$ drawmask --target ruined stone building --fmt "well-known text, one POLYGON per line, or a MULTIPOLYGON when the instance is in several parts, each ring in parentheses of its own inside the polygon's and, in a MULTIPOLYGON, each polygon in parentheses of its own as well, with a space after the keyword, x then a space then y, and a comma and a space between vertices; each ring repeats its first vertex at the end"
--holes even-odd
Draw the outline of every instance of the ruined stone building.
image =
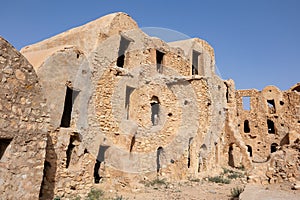
MULTIPOLYGON (((144 179, 165 178, 171 181, 186 179, 191 177, 200 178, 219 171, 224 166, 239 167, 243 166, 260 180, 279 180, 273 176, 271 167, 276 151, 285 145, 290 145, 299 142, 300 122, 300 84, 296 85, 287 91, 281 91, 273 86, 266 87, 263 91, 251 90, 236 90, 232 80, 222 80, 215 72, 215 57, 213 48, 206 42, 197 38, 167 43, 158 38, 150 37, 140 30, 136 22, 125 13, 114 13, 32 45, 23 48, 20 54, 2 38, 0 48, 1 87, 0 108, 0 146, 0 194, 8 199, 18 199, 16 195, 44 199, 50 199, 57 195, 66 197, 76 194, 86 195, 92 187, 100 186, 121 189, 137 187, 140 181, 144 179), (242 100, 248 98, 250 106, 247 110, 244 106, 248 105, 242 100)), ((296 178, 299 174, 299 164, 295 159, 290 177, 296 178)))

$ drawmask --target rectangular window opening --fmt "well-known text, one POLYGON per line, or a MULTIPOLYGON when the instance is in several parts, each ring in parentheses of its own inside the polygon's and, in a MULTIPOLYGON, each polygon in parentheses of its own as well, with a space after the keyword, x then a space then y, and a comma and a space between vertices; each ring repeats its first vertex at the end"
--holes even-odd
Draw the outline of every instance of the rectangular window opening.
POLYGON ((64 106, 63 114, 61 119, 61 123, 60 127, 70 127, 71 119, 71 117, 73 106, 74 101, 77 96, 78 96, 79 92, 79 91, 74 90, 67 86, 66 91, 64 106))
POLYGON ((157 70, 159 73, 162 73, 163 69, 163 65, 162 67, 163 63, 163 59, 165 54, 163 52, 156 50, 156 56, 157 70))
POLYGON ((249 133, 250 131, 249 121, 247 120, 245 120, 244 123, 244 133, 249 133))
POLYGON ((121 36, 119 49, 118 53, 117 64, 118 67, 122 68, 124 67, 125 59, 125 53, 128 48, 131 41, 128 39, 127 39, 123 36, 121 36))
POLYGON ((250 110, 251 106, 251 102, 250 104, 251 100, 250 96, 244 96, 242 97, 242 101, 243 109, 246 110, 250 110))
POLYGON ((191 164, 191 145, 193 138, 192 136, 191 138, 189 138, 188 153, 188 160, 187 167, 190 168, 191 164))
POLYGON ((199 73, 199 57, 201 54, 200 52, 193 50, 192 57, 192 75, 198 75, 199 73))
POLYGON ((272 100, 267 100, 268 108, 270 114, 272 114, 276 113, 275 103, 274 99, 270 99, 272 100))
POLYGON ((12 138, 0 138, 0 160, 1 160, 7 148, 11 142, 12 140, 12 138))
POLYGON ((268 132, 270 134, 275 134, 275 126, 273 121, 269 119, 267 120, 268 132))
POLYGON ((162 165, 161 161, 161 157, 164 152, 164 151, 163 147, 158 147, 157 152, 156 158, 156 162, 157 168, 156 166, 157 170, 157 174, 161 172, 161 166, 162 168, 161 163, 162 165))

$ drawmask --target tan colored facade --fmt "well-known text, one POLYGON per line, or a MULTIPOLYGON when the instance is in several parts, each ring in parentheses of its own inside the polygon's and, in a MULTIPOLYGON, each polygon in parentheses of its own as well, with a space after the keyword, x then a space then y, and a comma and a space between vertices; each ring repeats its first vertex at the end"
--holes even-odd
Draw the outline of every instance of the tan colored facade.
POLYGON ((22 49, 22 53, 32 65, 39 79, 50 115, 45 160, 43 170, 43 181, 40 185, 40 199, 50 199, 56 196, 66 197, 87 194, 91 187, 99 187, 119 189, 139 188, 140 181, 146 179, 165 178, 171 181, 193 178, 200 178, 217 173, 225 166, 239 167, 244 166, 255 174, 256 164, 270 161, 270 155, 282 145, 294 142, 299 136, 299 89, 297 85, 293 89, 283 92, 272 86, 266 87, 263 91, 251 90, 235 90, 233 80, 223 81, 215 72, 215 58, 213 48, 206 42, 197 38, 169 43, 148 36, 139 29, 136 23, 126 13, 115 13, 22 49), (242 107, 242 96, 250 96, 251 110, 246 112, 242 107), (268 119, 274 122, 274 134, 269 132, 268 119), (271 101, 275 108, 267 108, 271 101))

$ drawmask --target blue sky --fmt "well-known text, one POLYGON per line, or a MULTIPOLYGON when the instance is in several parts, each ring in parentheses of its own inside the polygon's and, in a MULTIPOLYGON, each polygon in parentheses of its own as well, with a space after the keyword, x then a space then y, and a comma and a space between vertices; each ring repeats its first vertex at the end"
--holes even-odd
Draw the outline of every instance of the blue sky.
POLYGON ((140 27, 160 27, 175 30, 192 37, 199 37, 209 42, 215 50, 216 56, 216 62, 223 79, 233 78, 238 89, 256 88, 260 90, 267 85, 275 85, 283 90, 289 89, 292 85, 300 81, 300 66, 298 58, 300 58, 300 0, 294 0, 181 0, 154 0, 148 1, 144 0, 92 0, 84 1, 54 0, 50 1, 32 0, 21 1, 12 0, 1 2, 0 23, 0 35, 6 39, 18 49, 47 38, 74 27, 78 26, 109 13, 121 11, 127 13, 136 20, 140 27))

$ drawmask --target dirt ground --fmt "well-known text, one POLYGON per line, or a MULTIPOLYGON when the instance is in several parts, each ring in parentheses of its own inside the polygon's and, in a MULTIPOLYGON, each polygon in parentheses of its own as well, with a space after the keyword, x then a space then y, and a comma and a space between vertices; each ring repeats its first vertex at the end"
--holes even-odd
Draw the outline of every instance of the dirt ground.
POLYGON ((146 186, 142 189, 138 189, 131 192, 112 192, 107 194, 108 196, 116 198, 116 196, 124 198, 121 199, 136 200, 161 200, 165 199, 180 200, 224 200, 231 199, 231 190, 234 188, 240 187, 244 188, 244 192, 240 196, 241 200, 300 200, 300 190, 292 190, 290 183, 275 184, 271 185, 250 184, 246 184, 245 181, 240 179, 241 180, 233 180, 230 184, 212 183, 214 182, 194 180, 190 181, 184 181, 172 184, 165 183, 146 186))

